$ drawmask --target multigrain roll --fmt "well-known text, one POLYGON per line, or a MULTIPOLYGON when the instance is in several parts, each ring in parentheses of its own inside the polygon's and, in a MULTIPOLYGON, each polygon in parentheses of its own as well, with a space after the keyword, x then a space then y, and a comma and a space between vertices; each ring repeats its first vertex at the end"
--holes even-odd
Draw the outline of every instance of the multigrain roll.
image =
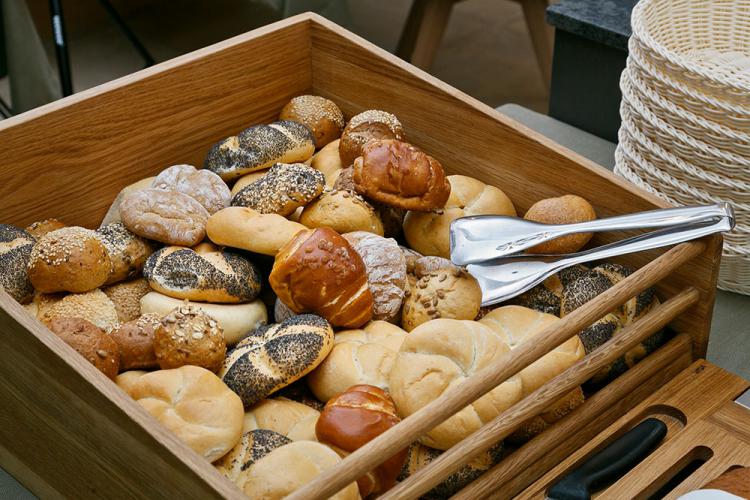
POLYGON ((121 221, 98 228, 96 232, 106 249, 112 264, 112 269, 105 283, 107 285, 134 278, 141 272, 147 259, 154 251, 153 245, 148 241, 138 236, 127 229, 121 221))
POLYGON ((15 226, 0 224, 0 288, 7 292, 13 299, 21 303, 26 303, 30 301, 34 293, 34 289, 27 270, 34 246, 36 242, 34 237, 28 232, 15 226))
POLYGON ((118 346, 114 340, 98 327, 85 319, 74 317, 57 317, 46 323, 49 329, 74 349, 89 362, 109 378, 114 380, 119 370, 119 363, 120 359, 118 346))
POLYGON ((367 110, 352 117, 346 126, 341 136, 339 151, 342 166, 347 167, 353 164, 354 160, 362 154, 362 150, 368 141, 378 139, 389 139, 404 140, 405 136, 403 127, 394 114, 379 110, 367 110))
POLYGON ((219 373, 223 381, 240 396, 246 408, 250 408, 256 403, 276 391, 288 385, 309 373, 327 356, 333 345, 333 331, 329 323, 319 316, 304 313, 272 326, 262 326, 238 343, 236 347, 228 353, 219 373))
POLYGON ((254 210, 244 207, 229 207, 211 216, 208 221, 207 232, 209 239, 216 244, 242 249, 261 254, 273 256, 299 232, 306 229, 306 226, 276 214, 261 214, 254 210))
POLYGON ((212 462, 222 457, 234 447, 241 439, 244 413, 241 400, 215 375, 209 371, 200 367, 187 365, 180 368, 169 370, 160 370, 140 376, 130 388, 129 393, 142 407, 192 449, 207 460, 212 462))
POLYGON ((174 190, 189 195, 201 204, 210 215, 228 206, 231 198, 230 190, 224 181, 215 173, 204 169, 198 170, 192 165, 181 164, 172 166, 164 170, 153 180, 151 187, 155 189, 174 190))
MULTIPOLYGON (((537 202, 531 206, 524 216, 524 219, 547 224, 567 224, 584 222, 596 219, 596 214, 590 203, 582 197, 574 195, 566 195, 561 197, 544 199, 537 202)), ((560 237, 540 244, 526 250, 527 253, 542 254, 560 254, 578 252, 591 238, 594 233, 577 233, 560 237)))
POLYGON ((508 215, 515 216, 516 212, 511 200, 499 189, 493 186, 487 185, 476 179, 460 175, 453 175, 447 177, 451 187, 450 196, 443 210, 438 212, 408 212, 404 220, 404 233, 406 240, 411 248, 425 255, 435 255, 450 259, 449 235, 450 223, 460 217, 476 215, 508 215))
POLYGON ((194 246, 203 240, 209 213, 199 202, 190 196, 175 190, 144 189, 126 194, 120 205, 120 213, 123 224, 131 231, 137 235, 171 245, 194 246))
POLYGON ((216 321, 199 308, 188 305, 184 305, 175 309, 162 318, 161 322, 154 333, 153 344, 157 362, 162 369, 178 368, 185 365, 199 366, 216 373, 223 363, 226 352, 226 345, 221 327, 216 321))
POLYGON ((340 140, 338 139, 326 145, 315 154, 311 160, 310 166, 321 172, 325 176, 326 188, 332 188, 337 179, 342 168, 342 164, 339 154, 339 146, 340 140))
POLYGON ((152 290, 146 279, 141 277, 134 280, 118 283, 101 289, 114 304, 119 322, 124 323, 139 318, 141 315, 140 299, 152 290))
POLYGON ((451 187, 439 162, 412 145, 398 140, 374 140, 367 143, 362 150, 362 155, 353 162, 353 180, 357 192, 368 198, 384 204, 406 210, 421 211, 430 211, 444 207, 449 198, 451 187))
POLYGON ((311 311, 320 315, 334 326, 356 328, 368 322, 372 318, 373 304, 373 297, 368 285, 365 266, 360 256, 343 237, 330 228, 307 229, 299 233, 278 252, 268 281, 276 295, 292 310, 297 313, 311 311))
POLYGON ((75 317, 85 319, 106 332, 117 326, 119 322, 117 311, 113 302, 98 288, 87 292, 76 294, 46 294, 34 298, 37 305, 37 316, 40 321, 47 323, 56 318, 75 317))
POLYGON ((305 404, 283 397, 276 397, 268 399, 264 399, 245 412, 244 425, 244 432, 256 429, 267 429, 281 434, 293 441, 305 440, 316 441, 315 425, 320 415, 319 411, 305 404))
POLYGON ((312 156, 315 148, 312 133, 307 127, 297 122, 284 120, 265 125, 257 125, 244 130, 237 136, 225 139, 212 146, 208 153, 203 167, 216 173, 225 181, 233 180, 254 171, 265 169, 276 163, 290 163, 303 162, 312 156))
POLYGON ((145 314, 134 320, 116 326, 110 333, 110 337, 118 344, 120 357, 120 371, 133 370, 146 370, 155 369, 159 367, 154 348, 154 340, 155 332, 161 324, 161 316, 151 313, 145 314))
POLYGON ((309 228, 315 228, 328 227, 342 234, 357 231, 365 231, 384 236, 384 228, 381 220, 373 207, 357 194, 349 191, 332 190, 325 192, 314 201, 305 207, 299 219, 300 223, 309 228))
POLYGON ((33 223, 26 228, 26 231, 37 240, 49 232, 68 226, 66 224, 54 218, 42 220, 33 223))
POLYGON ((316 148, 321 148, 340 137, 345 125, 344 115, 334 102, 321 96, 309 95, 301 95, 293 98, 285 105, 280 114, 279 119, 295 121, 304 125, 312 132, 316 148))
POLYGON ((217 470, 231 481, 236 482, 240 477, 243 471, 247 470, 253 463, 262 458, 275 449, 292 442, 290 439, 274 431, 266 429, 257 429, 245 432, 239 442, 225 455, 213 464, 217 470))
POLYGON ((210 243, 203 243, 193 248, 171 246, 160 249, 147 260, 144 270, 144 275, 153 290, 174 298, 216 303, 244 303, 253 301, 259 295, 261 284, 261 277, 255 266, 244 257, 234 252, 222 250, 210 243))
POLYGON ((231 201, 232 206, 241 206, 253 209, 263 214, 275 213, 284 216, 290 215, 298 208, 306 205, 316 198, 322 193, 325 186, 325 178, 323 174, 314 168, 300 163, 292 164, 277 163, 260 179, 246 186, 235 195, 231 201))
POLYGON ((117 222, 121 222, 120 211, 120 205, 125 196, 129 193, 149 188, 155 177, 147 177, 127 186, 120 191, 113 202, 110 206, 105 216, 100 224, 101 227, 117 222))
POLYGON ((341 330, 336 333, 333 348, 327 357, 307 377, 307 383, 318 400, 325 402, 353 386, 363 384, 375 386, 387 391, 390 372, 397 354, 407 334, 399 327, 384 321, 372 321, 361 329, 341 330))
POLYGON ((36 290, 45 293, 50 293, 64 291, 77 293, 89 291, 99 287, 105 283, 112 269, 112 263, 106 248, 96 232, 82 227, 67 227, 47 233, 39 240, 32 250, 27 267, 29 279, 36 290))

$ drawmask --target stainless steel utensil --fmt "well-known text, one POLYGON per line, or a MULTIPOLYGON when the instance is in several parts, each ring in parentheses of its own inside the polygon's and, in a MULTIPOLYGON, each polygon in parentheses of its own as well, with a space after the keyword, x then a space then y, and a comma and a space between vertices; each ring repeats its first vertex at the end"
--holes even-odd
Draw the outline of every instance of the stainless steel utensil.
POLYGON ((647 233, 582 252, 564 255, 518 255, 506 257, 479 264, 471 264, 466 268, 478 281, 482 291, 482 306, 487 306, 510 299, 537 285, 550 276, 570 266, 630 253, 672 245, 712 234, 732 230, 735 222, 731 207, 726 206, 729 215, 701 223, 682 225, 647 233))
POLYGON ((558 237, 574 233, 625 230, 644 228, 661 228, 715 220, 724 217, 734 217, 731 206, 725 202, 714 205, 704 205, 655 210, 595 220, 583 223, 558 225, 542 224, 515 217, 497 216, 473 216, 460 218, 452 222, 450 229, 450 242, 451 260, 458 265, 466 265, 494 259, 515 253, 558 237))

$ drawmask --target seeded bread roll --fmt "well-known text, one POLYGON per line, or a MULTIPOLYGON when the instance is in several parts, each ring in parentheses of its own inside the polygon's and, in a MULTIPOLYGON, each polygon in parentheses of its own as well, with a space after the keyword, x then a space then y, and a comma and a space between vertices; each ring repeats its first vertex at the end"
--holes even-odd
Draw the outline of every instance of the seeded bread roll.
POLYGON ((372 206, 355 192, 333 190, 325 192, 317 199, 305 207, 298 221, 305 226, 312 228, 329 227, 342 234, 357 231, 366 231, 383 236, 384 230, 382 222, 372 206))
POLYGON ((292 214, 296 209, 309 203, 323 192, 325 185, 325 179, 322 173, 313 168, 300 163, 292 164, 276 163, 265 176, 240 190, 231 200, 232 206, 239 206, 248 207, 263 214, 274 213, 284 216, 292 214))
POLYGON ((225 455, 213 464, 217 470, 231 481, 236 482, 244 471, 257 461, 278 447, 291 443, 292 440, 274 431, 265 429, 256 429, 244 433, 239 442, 225 455))
MULTIPOLYGON (((248 333, 258 328, 261 324, 265 324, 268 320, 265 305, 260 299, 246 304, 219 304, 188 302, 191 306, 200 308, 217 322, 224 332, 224 338, 227 345, 234 345, 248 333)), ((152 291, 141 298, 141 312, 146 313, 154 313, 164 316, 177 307, 184 305, 186 301, 174 298, 152 291)))
POLYGON ((118 322, 117 312, 113 303, 99 288, 85 293, 64 295, 58 294, 35 297, 38 307, 38 319, 43 322, 48 322, 59 317, 76 317, 85 319, 106 332, 117 326, 118 322))
POLYGON ((145 278, 136 278, 138 279, 119 283, 101 289, 114 304, 119 322, 124 323, 139 318, 141 315, 140 299, 152 290, 145 278))
POLYGON ((33 238, 37 240, 46 234, 50 232, 68 226, 60 221, 54 218, 50 218, 42 221, 38 221, 33 223, 26 228, 26 230, 33 238))
POLYGON ((9 294, 12 298, 21 303, 26 303, 30 301, 34 293, 34 289, 28 275, 27 269, 36 240, 29 232, 15 226, 0 224, 0 288, 9 294))
POLYGON ((29 279, 36 290, 45 293, 64 291, 79 293, 92 290, 104 284, 112 269, 112 263, 106 248, 94 231, 80 227, 66 227, 48 233, 39 240, 32 250, 27 267, 29 279))
POLYGON ((182 305, 163 317, 154 334, 154 350, 158 364, 163 369, 178 368, 185 365, 199 366, 216 373, 223 363, 226 352, 226 345, 221 327, 216 321, 199 308, 188 305, 182 305))
POLYGON ((261 254, 273 256, 277 254, 281 248, 299 232, 306 229, 304 225, 289 220, 277 214, 261 214, 254 210, 244 207, 230 207, 216 213, 209 218, 207 226, 207 233, 210 240, 217 244, 242 249, 261 254))
POLYGON ((119 370, 119 353, 117 343, 103 331, 92 323, 81 318, 73 317, 58 317, 46 323, 49 329, 58 336, 110 379, 114 380, 119 370))
POLYGON ((244 431, 247 432, 253 429, 268 429, 281 434, 293 441, 306 440, 316 441, 315 426, 320 415, 319 411, 309 406, 284 397, 276 397, 260 401, 245 413, 244 426, 244 431))
POLYGON ((362 150, 367 142, 376 139, 389 139, 404 140, 405 136, 403 128, 400 122, 393 114, 379 110, 367 110, 352 117, 342 133, 339 148, 340 159, 343 167, 347 167, 353 164, 354 160, 362 154, 362 150))
POLYGON ((556 316, 561 316, 560 310, 564 287, 579 277, 589 272, 589 268, 582 265, 577 265, 563 270, 548 278, 541 284, 522 294, 517 297, 510 300, 508 304, 518 305, 556 316))
POLYGON ((232 197, 245 187, 250 184, 258 180, 267 175, 270 170, 270 168, 263 170, 252 172, 243 176, 237 180, 234 184, 231 189, 231 195, 232 197))
POLYGON ((302 162, 311 157, 315 149, 313 137, 311 131, 303 125, 292 121, 284 120, 265 125, 257 125, 244 130, 237 137, 230 137, 215 144, 209 151, 203 167, 214 172, 226 181, 233 180, 254 171, 265 169, 276 163, 291 163, 302 162))
POLYGON ((120 205, 124 197, 129 193, 149 188, 155 177, 148 177, 127 186, 120 191, 105 215, 100 225, 100 227, 108 225, 112 223, 121 221, 120 212, 120 205))
POLYGON ((326 145, 315 154, 311 160, 310 166, 321 172, 325 177, 327 188, 332 188, 337 179, 339 174, 342 169, 342 165, 339 153, 339 148, 340 140, 338 139, 326 145))
POLYGON ((142 270, 147 258, 153 253, 154 248, 151 243, 128 230, 121 222, 100 227, 96 231, 106 249, 112 264, 112 270, 104 284, 108 285, 136 277, 142 270))
MULTIPOLYGON (((548 224, 567 224, 584 222, 596 219, 596 214, 590 203, 582 197, 573 195, 567 195, 559 197, 540 200, 530 207, 523 219, 548 224)), ((561 254, 577 252, 591 239, 594 233, 576 233, 557 238, 540 244, 526 250, 527 253, 542 254, 561 254)))
POLYGON ((210 215, 228 206, 231 198, 230 190, 226 184, 217 174, 205 169, 198 170, 192 165, 181 164, 172 166, 162 171, 154 180, 151 187, 157 189, 178 191, 190 196, 200 203, 210 215))
POLYGON ((321 148, 340 137, 345 125, 343 113, 334 102, 321 96, 309 95, 301 95, 293 98, 285 105, 280 114, 279 119, 295 121, 304 125, 312 131, 316 147, 321 148))
POLYGON ((329 353, 333 345, 333 331, 329 323, 319 316, 308 314, 302 314, 289 319, 279 324, 261 327, 238 343, 236 347, 228 353, 219 373, 223 381, 240 396, 246 408, 250 408, 256 403, 276 391, 302 377, 315 368, 329 353))
POLYGON ((120 361, 120 370, 124 371, 128 370, 143 369, 147 370, 159 368, 159 366, 154 349, 154 335, 161 322, 161 316, 152 313, 143 315, 136 319, 119 325, 110 332, 110 337, 119 345, 120 361))
POLYGON ((204 243, 192 248, 172 246, 160 249, 149 258, 144 269, 144 275, 153 290, 174 298, 217 303, 244 303, 253 301, 260 291, 260 274, 252 263, 244 257, 235 252, 223 251, 211 243, 204 243))
POLYGON ((199 202, 190 196, 173 190, 169 191, 157 189, 145 189, 126 194, 120 206, 120 213, 123 224, 131 231, 139 236, 172 245, 193 246, 202 241, 205 236, 205 229, 209 214, 199 202))

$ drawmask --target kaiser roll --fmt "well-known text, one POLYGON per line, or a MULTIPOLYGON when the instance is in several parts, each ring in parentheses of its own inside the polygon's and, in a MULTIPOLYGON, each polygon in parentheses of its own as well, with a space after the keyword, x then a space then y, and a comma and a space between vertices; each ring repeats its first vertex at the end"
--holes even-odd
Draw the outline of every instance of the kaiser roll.
POLYGON ((262 400, 246 411, 244 421, 244 432, 256 429, 268 429, 283 435, 293 441, 304 440, 317 441, 315 426, 320 415, 320 411, 303 404, 281 396, 262 400))

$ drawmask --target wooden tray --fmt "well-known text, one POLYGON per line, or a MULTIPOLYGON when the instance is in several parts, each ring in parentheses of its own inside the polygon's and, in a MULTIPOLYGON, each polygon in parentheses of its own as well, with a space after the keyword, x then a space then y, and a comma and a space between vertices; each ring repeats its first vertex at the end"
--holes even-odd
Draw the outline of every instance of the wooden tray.
MULTIPOLYGON (((326 96, 338 103, 347 116, 372 107, 395 112, 406 128, 408 139, 439 159, 449 173, 470 175, 503 188, 521 213, 539 199, 571 192, 590 199, 600 217, 666 206, 663 202, 601 168, 320 17, 307 13, 254 31, 0 122, 0 172, 0 221, 20 225, 53 216, 72 224, 96 227, 120 188, 177 162, 201 165, 210 144, 253 124, 272 121, 289 98, 306 92, 326 96)), ((0 464, 39 496, 242 498, 240 491, 157 423, 120 390, 0 290, 0 464)), ((592 397, 572 414, 502 463, 505 471, 492 483, 506 491, 522 490, 706 352, 722 238, 716 236, 663 251, 642 252, 619 261, 643 269, 567 317, 542 343, 514 352, 515 356, 468 380, 434 415, 443 421, 451 407, 459 408, 527 365, 640 290, 655 283, 665 306, 643 318, 624 334, 543 387, 538 397, 525 399, 499 418, 490 435, 479 432, 454 448, 467 458, 538 409, 539 405, 616 355, 618 350, 666 323, 680 335, 592 397)), ((346 459, 326 485, 324 476, 296 496, 323 498, 345 478, 352 478, 431 426, 429 417, 414 415, 346 459)), ((394 495, 409 499, 446 474, 433 466, 403 483, 394 495)), ((597 234, 595 245, 625 236, 597 234)))

